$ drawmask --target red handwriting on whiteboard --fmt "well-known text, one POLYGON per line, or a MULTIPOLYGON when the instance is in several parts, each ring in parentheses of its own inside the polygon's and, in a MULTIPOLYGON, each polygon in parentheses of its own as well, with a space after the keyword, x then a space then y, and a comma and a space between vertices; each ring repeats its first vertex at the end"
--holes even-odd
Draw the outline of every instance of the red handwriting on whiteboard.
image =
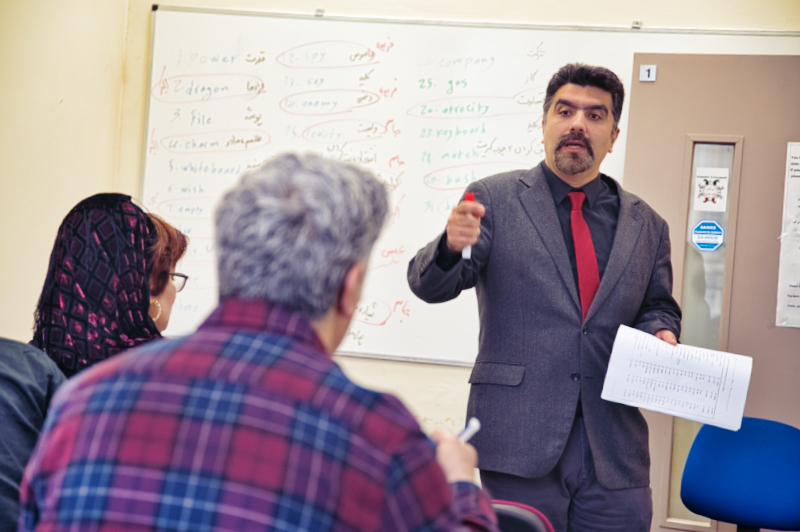
POLYGON ((402 202, 405 197, 405 193, 396 203, 392 213, 391 216, 392 219, 395 220, 399 218, 401 213, 400 207, 400 203, 402 202))
POLYGON ((385 249, 381 251, 381 256, 385 258, 392 257, 393 255, 405 253, 405 249, 403 245, 399 247, 394 249, 385 249))
POLYGON ((400 130, 396 128, 395 124, 394 119, 391 119, 386 122, 384 129, 384 133, 388 133, 390 130, 390 125, 391 127, 391 131, 395 137, 399 135, 401 131, 400 130))
POLYGON ((398 311, 399 306, 399 312, 408 317, 410 317, 410 311, 409 302, 406 300, 399 300, 395 301, 393 311, 396 314, 398 311))
POLYGON ((161 76, 157 86, 159 87, 160 94, 164 94, 169 88, 169 83, 167 79, 165 78, 166 66, 162 69, 162 71, 161 76))
POLYGON ((149 152, 152 156, 157 150, 159 146, 158 140, 155 137, 155 128, 153 128, 151 132, 151 139, 149 147, 149 152))
POLYGON ((377 42, 375 46, 377 49, 382 51, 388 53, 390 49, 394 46, 394 42, 377 42))
POLYGON ((389 167, 392 168, 394 164, 397 164, 397 166, 401 166, 405 164, 406 163, 401 160, 399 155, 392 157, 389 161, 389 167))

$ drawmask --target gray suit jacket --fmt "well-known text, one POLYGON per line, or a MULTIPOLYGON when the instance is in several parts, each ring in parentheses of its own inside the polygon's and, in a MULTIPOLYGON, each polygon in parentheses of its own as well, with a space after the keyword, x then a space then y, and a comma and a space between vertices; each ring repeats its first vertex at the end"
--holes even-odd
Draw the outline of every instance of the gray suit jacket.
POLYGON ((479 239, 473 247, 471 260, 461 260, 451 269, 444 271, 434 263, 441 237, 420 250, 408 267, 408 280, 413 293, 430 303, 455 299, 462 290, 476 287, 480 318, 479 352, 472 372, 468 416, 477 416, 483 429, 471 440, 479 452, 479 468, 533 478, 545 475, 555 466, 566 444, 580 399, 598 479, 606 489, 649 486, 648 426, 638 409, 602 400, 600 396, 612 346, 618 327, 623 324, 651 333, 666 328, 680 334, 680 310, 672 295, 672 271, 667 223, 639 198, 622 190, 616 182, 603 176, 612 187, 616 186, 620 199, 620 212, 611 254, 597 293, 586 318, 582 321, 580 301, 551 193, 540 165, 528 171, 515 171, 488 177, 467 187, 486 208, 479 239))

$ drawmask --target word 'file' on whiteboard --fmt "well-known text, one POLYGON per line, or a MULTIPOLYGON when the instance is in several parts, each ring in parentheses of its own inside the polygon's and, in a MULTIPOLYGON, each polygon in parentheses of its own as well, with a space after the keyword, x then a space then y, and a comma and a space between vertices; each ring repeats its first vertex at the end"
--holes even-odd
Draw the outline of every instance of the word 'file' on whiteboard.
POLYGON ((752 369, 752 357, 744 356, 685 345, 673 346, 649 334, 623 325, 619 329, 614 343, 601 397, 606 400, 651 410, 732 430, 740 429, 752 369))

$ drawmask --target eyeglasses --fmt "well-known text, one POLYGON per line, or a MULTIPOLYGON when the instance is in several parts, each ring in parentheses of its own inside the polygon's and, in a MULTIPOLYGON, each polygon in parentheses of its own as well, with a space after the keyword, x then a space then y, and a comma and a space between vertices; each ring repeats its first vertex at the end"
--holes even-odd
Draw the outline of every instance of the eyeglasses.
POLYGON ((169 273, 170 277, 173 284, 175 286, 176 292, 180 292, 185 286, 188 279, 187 275, 179 273, 169 273))

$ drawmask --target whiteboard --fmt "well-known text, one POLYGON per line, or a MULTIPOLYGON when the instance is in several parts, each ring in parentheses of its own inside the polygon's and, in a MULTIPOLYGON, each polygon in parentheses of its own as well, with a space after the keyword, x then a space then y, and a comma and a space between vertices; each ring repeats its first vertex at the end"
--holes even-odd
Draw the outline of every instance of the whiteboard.
MULTIPOLYGON (((162 6, 153 12, 150 71, 148 85, 141 202, 189 235, 191 243, 179 270, 191 276, 186 288, 177 297, 167 335, 191 333, 217 304, 213 227, 214 205, 221 194, 235 183, 240 173, 286 151, 313 151, 335 159, 364 165, 382 179, 390 193, 391 217, 374 250, 360 306, 339 352, 350 354, 470 366, 477 353, 478 323, 476 299, 471 289, 449 303, 429 305, 413 296, 406 283, 407 265, 418 249, 441 233, 448 214, 470 182, 498 172, 535 166, 543 157, 541 125, 543 97, 548 80, 561 65, 575 61, 605 66, 618 73, 630 94, 634 53, 800 54, 800 36, 728 33, 617 31, 601 28, 554 28, 502 25, 470 25, 187 10, 162 6)), ((626 104, 621 123, 622 132, 614 150, 603 163, 604 172, 622 181, 625 145, 626 104)))

